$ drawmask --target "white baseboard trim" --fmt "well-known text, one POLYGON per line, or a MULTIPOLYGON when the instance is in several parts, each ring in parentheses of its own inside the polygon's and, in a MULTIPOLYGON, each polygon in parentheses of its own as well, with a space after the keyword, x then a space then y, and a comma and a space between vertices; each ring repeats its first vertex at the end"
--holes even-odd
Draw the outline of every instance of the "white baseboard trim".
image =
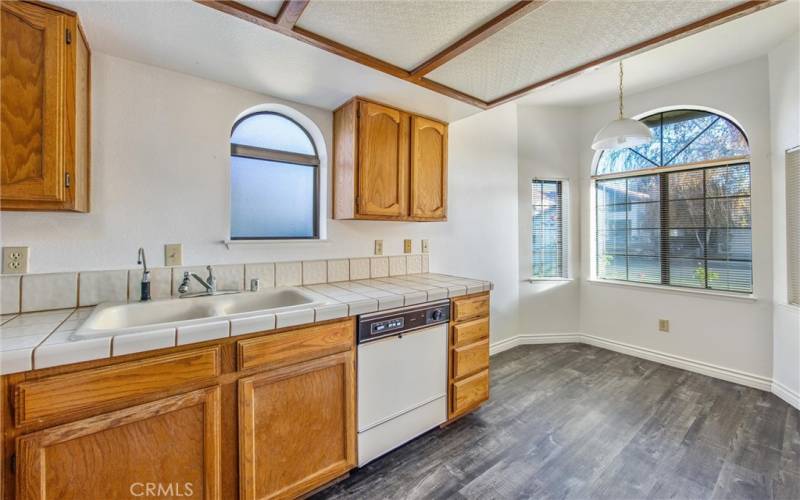
POLYGON ((493 355, 520 345, 577 342, 583 343, 690 371, 727 381, 773 393, 794 407, 800 409, 800 395, 782 384, 770 378, 666 353, 583 333, 561 333, 557 334, 521 334, 492 344, 489 353, 493 355))
POLYGON ((771 391, 777 396, 785 401, 789 404, 798 409, 800 409, 800 393, 794 391, 785 385, 776 380, 773 380, 772 385, 771 391))

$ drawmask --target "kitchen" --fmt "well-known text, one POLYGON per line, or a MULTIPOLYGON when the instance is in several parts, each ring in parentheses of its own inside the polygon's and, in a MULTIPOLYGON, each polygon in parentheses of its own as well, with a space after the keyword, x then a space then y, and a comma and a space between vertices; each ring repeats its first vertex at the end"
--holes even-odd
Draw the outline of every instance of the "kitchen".
MULTIPOLYGON (((784 152, 799 142, 777 99, 795 103, 797 2, 731 2, 701 6, 635 34, 618 33, 602 54, 577 49, 531 63, 514 80, 503 67, 482 67, 496 39, 560 19, 621 15, 614 2, 312 2, 3 2, 2 282, 2 485, 1 498, 261 497, 331 496, 381 498, 380 484, 397 488, 397 497, 453 496, 539 497, 579 480, 578 497, 590 496, 596 477, 568 468, 548 477, 549 450, 531 443, 528 474, 518 474, 497 455, 515 448, 493 419, 518 428, 517 408, 542 435, 519 429, 536 442, 559 427, 558 413, 576 420, 582 391, 547 377, 571 376, 604 359, 603 370, 630 363, 647 375, 704 377, 673 382, 693 396, 724 382, 718 405, 735 396, 771 413, 746 413, 755 423, 771 417, 788 426, 794 421, 795 306, 772 298, 791 283, 791 231, 767 228, 793 224, 790 199, 773 209, 768 193, 789 197, 789 153, 782 182, 784 152), (617 83, 622 91, 621 58, 625 60, 625 116, 637 116, 662 138, 649 113, 668 123, 667 104, 691 107, 674 121, 729 127, 731 147, 703 168, 737 168, 746 156, 752 164, 752 256, 705 257, 701 275, 691 267, 682 280, 703 279, 706 289, 685 290, 652 283, 654 259, 639 258, 640 283, 620 283, 617 259, 594 259, 595 198, 620 196, 613 181, 625 173, 592 171, 592 135, 617 114, 617 83), (685 54, 752 32, 736 55, 715 52, 677 70, 685 54), (776 266, 781 257, 789 278, 751 270, 749 282, 716 261, 750 262, 751 268, 776 266), (540 356, 566 360, 519 387, 510 382, 538 366, 540 356), (715 347, 736 327, 736 344, 720 348, 686 344, 700 330, 715 347), (743 82, 730 92, 755 95, 749 108, 738 95, 713 96, 719 81, 743 82), (435 453, 435 443, 459 437, 449 457, 435 453), (503 102, 503 97, 562 72, 562 76, 503 102), (529 414, 545 394, 563 404, 529 414), (468 468, 482 450, 489 454, 483 471, 468 468), (654 324, 671 319, 672 332, 658 333, 654 324), (614 45, 632 46, 643 45, 612 58, 614 45), (426 455, 437 460, 412 471, 426 455), (507 76, 492 84, 492 70, 507 76), (538 479, 550 489, 529 489, 538 479)), ((764 477, 781 483, 788 499, 796 481, 793 432, 784 431, 782 445, 766 431, 752 442, 783 457, 764 477)), ((743 479, 724 467, 758 468, 738 462, 733 450, 705 490, 677 490, 681 497, 703 497, 743 479)), ((621 447, 609 430, 609 442, 591 455, 612 460, 621 447)), ((629 13, 645 19, 656 7, 645 2, 629 13)), ((635 394, 627 371, 613 378, 635 394)), ((643 245, 644 225, 629 239, 643 245)), ((655 490, 623 497, 659 496, 655 490)), ((607 407, 594 395, 595 412, 607 407)))

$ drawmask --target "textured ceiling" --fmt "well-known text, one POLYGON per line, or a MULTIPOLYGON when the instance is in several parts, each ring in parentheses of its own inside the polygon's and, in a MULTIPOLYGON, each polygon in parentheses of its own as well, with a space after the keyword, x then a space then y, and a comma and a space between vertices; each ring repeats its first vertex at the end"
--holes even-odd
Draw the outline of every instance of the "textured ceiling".
POLYGON ((239 3, 243 4, 249 7, 274 17, 276 17, 284 0, 239 0, 239 3))
POLYGON ((560 1, 549 2, 426 76, 432 80, 486 101, 492 100, 585 63, 724 10, 741 2, 737 1, 677 1, 667 0, 635 1, 560 1))
POLYGON ((357 1, 345 0, 339 1, 311 0, 297 23, 300 27, 405 69, 411 70, 449 45, 509 7, 516 2, 505 0, 460 1, 456 0, 357 1))

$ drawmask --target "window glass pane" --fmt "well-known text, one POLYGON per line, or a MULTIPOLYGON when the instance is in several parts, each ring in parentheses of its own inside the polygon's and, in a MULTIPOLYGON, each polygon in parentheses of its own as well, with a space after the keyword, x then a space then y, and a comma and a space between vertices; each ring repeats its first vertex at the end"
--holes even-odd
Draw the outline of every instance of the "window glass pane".
POLYGON ((623 230, 627 229, 627 205, 609 205, 604 207, 597 207, 597 229, 602 231, 623 230))
POLYGON ((662 132, 661 125, 661 113, 639 120, 650 128, 653 140, 649 143, 631 148, 631 150, 647 158, 651 163, 650 167, 643 167, 648 168, 661 165, 661 136, 662 132))
POLYGON ((749 228, 751 223, 750 212, 750 197, 741 197, 739 198, 731 198, 709 199, 706 202, 707 214, 707 226, 710 228, 723 228, 734 227, 749 228))
POLYGON ((724 118, 720 118, 680 153, 666 163, 670 165, 680 165, 712 160, 749 155, 749 148, 746 139, 741 132, 735 125, 724 118))
POLYGON ((616 173, 651 168, 658 166, 644 157, 627 148, 625 149, 608 150, 603 152, 599 160, 596 174, 616 173))
POLYGON ((751 262, 726 261, 720 261, 708 260, 708 285, 710 289, 741 292, 752 292, 752 266, 751 262))
POLYGON ((231 238, 264 237, 309 238, 314 237, 314 224, 315 168, 247 158, 231 157, 231 238))
POLYGON ((705 268, 704 261, 700 259, 693 259, 671 258, 669 261, 670 266, 669 285, 701 288, 705 288, 705 268))
POLYGON ((646 230, 633 230, 629 232, 628 243, 628 249, 627 253, 630 255, 637 255, 658 257, 660 254, 660 230, 656 229, 650 229, 646 230))
POLYGON ((700 228, 704 227, 704 200, 688 200, 672 201, 668 203, 669 219, 669 228, 700 228))
POLYGON ((627 280, 627 257, 618 255, 598 255, 598 273, 599 277, 607 279, 623 280, 627 280))
POLYGON ((693 140, 707 127, 720 117, 707 112, 696 110, 676 110, 664 113, 663 146, 663 161, 666 162, 673 158, 680 150, 684 148, 693 140))
POLYGON ((699 258, 704 258, 705 250, 705 231, 702 229, 671 229, 669 232, 669 246, 670 256, 676 257, 699 258))
POLYGON ((567 277, 564 251, 566 234, 564 228, 564 195, 562 181, 533 180, 531 185, 532 199, 532 242, 532 276, 538 278, 561 277, 567 277))
POLYGON ((303 129, 294 122, 283 116, 270 113, 261 113, 251 115, 238 123, 231 136, 231 143, 289 152, 311 155, 316 155, 313 143, 303 129))
POLYGON ((691 170, 689 171, 675 172, 667 175, 668 191, 669 198, 673 200, 682 199, 702 199, 704 196, 704 187, 703 183, 704 175, 702 170, 691 170))
POLYGON ((741 196, 750 194, 750 171, 749 164, 742 164, 740 165, 728 166, 706 169, 706 192, 708 197, 741 196))
POLYGON ((645 257, 629 256, 628 261, 629 268, 628 275, 628 280, 631 281, 649 283, 660 283, 661 279, 660 260, 656 257, 645 257))
POLYGON ((626 254, 627 242, 627 231, 621 230, 623 231, 601 231, 598 235, 598 254, 626 254))
POLYGON ((625 203, 626 199, 626 179, 613 179, 615 180, 598 181, 596 185, 597 189, 597 193, 596 197, 598 206, 625 203))
POLYGON ((651 176, 643 176, 628 178, 627 187, 627 200, 629 203, 658 201, 660 198, 660 179, 656 174, 651 176))
POLYGON ((708 250, 708 258, 713 259, 721 259, 752 260, 751 229, 709 229, 708 250))
POLYGON ((659 215, 660 211, 660 203, 656 202, 652 203, 644 203, 628 205, 628 226, 632 229, 656 229, 660 227, 659 215))

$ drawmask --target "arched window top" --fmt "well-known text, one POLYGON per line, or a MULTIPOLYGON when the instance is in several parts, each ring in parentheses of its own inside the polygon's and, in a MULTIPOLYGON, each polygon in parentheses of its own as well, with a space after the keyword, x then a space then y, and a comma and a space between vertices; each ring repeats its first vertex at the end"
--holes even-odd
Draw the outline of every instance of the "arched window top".
POLYGON ((258 112, 243 117, 234 124, 231 136, 231 143, 236 145, 249 146, 286 152, 317 156, 316 148, 308 132, 293 120, 283 115, 272 112, 258 112))
POLYGON ((747 139, 741 129, 729 119, 707 111, 687 109, 680 109, 657 113, 641 119, 652 131, 653 139, 651 143, 635 147, 602 152, 596 166, 595 175, 615 174, 658 167, 667 167, 730 159, 739 159, 751 155, 747 139))

